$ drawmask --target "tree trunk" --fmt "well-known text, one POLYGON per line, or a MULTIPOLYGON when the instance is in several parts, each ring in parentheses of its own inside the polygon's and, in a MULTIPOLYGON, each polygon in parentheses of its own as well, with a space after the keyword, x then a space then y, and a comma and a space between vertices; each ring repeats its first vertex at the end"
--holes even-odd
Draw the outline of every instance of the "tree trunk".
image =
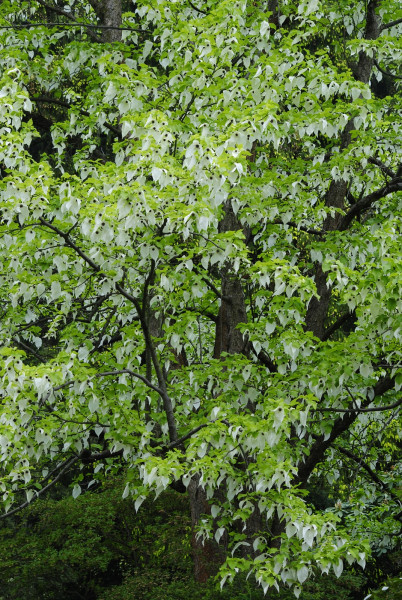
MULTIPOLYGON (((223 351, 230 354, 243 353, 245 350, 245 341, 242 334, 237 328, 238 324, 247 322, 247 317, 244 293, 240 280, 232 271, 228 264, 226 272, 222 274, 221 287, 222 293, 221 304, 218 315, 216 325, 214 354, 214 358, 219 358, 223 351)), ((219 232, 236 231, 243 228, 237 219, 229 202, 226 203, 225 210, 225 215, 219 226, 219 232)))
POLYGON ((103 28, 101 38, 102 42, 110 43, 114 42, 121 41, 121 30, 120 30, 122 19, 122 4, 121 0, 90 0, 90 3, 100 21, 100 24, 103 28))
MULTIPOLYGON (((230 354, 245 353, 247 343, 237 327, 239 323, 247 323, 247 317, 244 292, 240 280, 233 270, 229 262, 221 276, 221 302, 216 323, 214 351, 214 358, 219 359, 224 352, 230 354)), ((209 577, 214 576, 225 557, 224 544, 219 545, 213 540, 208 540, 204 544, 196 538, 195 531, 202 515, 210 513, 209 503, 204 490, 198 484, 198 478, 193 478, 189 486, 189 492, 193 530, 192 541, 194 556, 194 571, 196 582, 205 583, 209 577)), ((233 211, 231 204, 227 202, 225 208, 225 214, 219 226, 219 232, 237 231, 242 228, 233 211)), ((247 525, 251 536, 260 529, 260 520, 256 512, 247 525)), ((217 490, 216 495, 224 496, 224 490, 217 490)))
POLYGON ((197 538, 196 531, 198 525, 203 514, 210 514, 210 508, 205 491, 199 484, 199 476, 197 475, 189 483, 188 490, 190 505, 192 528, 192 532, 191 543, 193 552, 194 572, 195 580, 199 583, 205 583, 212 576, 216 575, 220 566, 224 560, 224 549, 213 540, 207 540, 203 543, 201 539, 197 538))

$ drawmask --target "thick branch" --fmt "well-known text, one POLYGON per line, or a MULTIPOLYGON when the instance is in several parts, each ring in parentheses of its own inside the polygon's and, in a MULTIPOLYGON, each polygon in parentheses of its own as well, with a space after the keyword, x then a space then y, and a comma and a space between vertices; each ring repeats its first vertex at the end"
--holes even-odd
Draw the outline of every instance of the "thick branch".
POLYGON ((374 157, 368 158, 368 162, 379 167, 385 173, 390 177, 393 179, 396 177, 396 173, 381 161, 374 157))
POLYGON ((356 318, 356 314, 353 310, 353 312, 349 312, 344 314, 340 317, 337 320, 337 321, 327 328, 322 336, 321 341, 325 341, 330 338, 332 334, 336 331, 343 325, 349 321, 356 318))
MULTIPOLYGON (((309 455, 305 458, 304 462, 300 464, 297 478, 300 483, 305 484, 317 464, 323 460, 325 452, 333 443, 337 438, 350 428, 359 415, 358 411, 347 412, 344 417, 338 417, 333 424, 332 431, 326 440, 324 435, 319 436, 312 445, 309 455)), ((393 388, 395 384, 394 379, 387 375, 378 381, 374 388, 374 396, 367 397, 362 408, 366 407, 371 403, 374 398, 383 394, 393 388)))
POLYGON ((340 232, 347 229, 354 218, 366 210, 375 202, 383 198, 392 193, 402 190, 402 177, 397 177, 380 189, 362 198, 354 204, 342 219, 339 228, 340 232))
POLYGON ((84 463, 93 462, 100 460, 103 460, 109 458, 114 458, 123 455, 123 449, 114 452, 108 449, 101 452, 96 453, 92 453, 88 452, 88 453, 84 450, 81 457, 84 463))
POLYGON ((250 344, 250 347, 253 353, 258 359, 262 364, 268 368, 270 372, 277 372, 277 366, 266 353, 263 349, 258 354, 255 350, 253 344, 250 344))
POLYGON ((391 28, 401 23, 402 23, 402 17, 391 22, 384 24, 381 25, 381 31, 391 28))

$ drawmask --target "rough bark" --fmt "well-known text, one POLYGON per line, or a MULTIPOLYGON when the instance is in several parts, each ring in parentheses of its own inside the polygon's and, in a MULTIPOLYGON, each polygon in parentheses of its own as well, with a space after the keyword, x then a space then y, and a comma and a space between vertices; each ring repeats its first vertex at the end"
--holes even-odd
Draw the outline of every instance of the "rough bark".
POLYGON ((110 43, 120 41, 122 32, 117 28, 121 27, 122 19, 122 4, 121 0, 90 0, 91 5, 100 21, 100 24, 106 29, 103 29, 101 38, 102 42, 110 43))
MULTIPOLYGON (((245 351, 245 341, 242 334, 237 328, 238 324, 247 322, 247 317, 244 294, 241 282, 232 269, 229 262, 221 276, 221 303, 216 321, 214 353, 214 358, 219 359, 223 352, 231 354, 241 353, 245 351)), ((209 514, 210 508, 205 492, 198 484, 198 478, 194 477, 189 486, 189 492, 192 522, 193 527, 192 544, 194 556, 194 573, 196 581, 203 583, 210 577, 215 575, 224 558, 224 549, 213 540, 208 540, 203 544, 196 537, 195 532, 202 514, 209 514)), ((219 232, 237 231, 243 228, 233 212, 230 202, 226 203, 224 216, 219 226, 219 232)), ((247 526, 250 530, 250 535, 260 530, 260 522, 256 523, 257 514, 247 526)), ((216 494, 222 496, 225 492, 219 489, 216 494)))
POLYGON ((204 583, 212 576, 216 575, 217 571, 224 560, 224 550, 213 540, 207 540, 203 543, 196 535, 198 525, 203 514, 210 514, 210 508, 205 491, 199 484, 199 476, 195 476, 189 484, 188 491, 190 502, 192 529, 192 534, 191 541, 193 553, 194 571, 195 580, 199 583, 204 583))
MULTIPOLYGON (((217 318, 215 339, 214 358, 219 358, 224 351, 230 354, 242 353, 245 349, 245 342, 243 336, 237 327, 241 323, 247 322, 247 317, 244 293, 241 282, 228 264, 226 272, 222 274, 222 282, 221 286, 222 292, 221 304, 217 318)), ((225 206, 225 215, 219 226, 220 232, 234 231, 243 229, 236 217, 229 202, 225 206)))

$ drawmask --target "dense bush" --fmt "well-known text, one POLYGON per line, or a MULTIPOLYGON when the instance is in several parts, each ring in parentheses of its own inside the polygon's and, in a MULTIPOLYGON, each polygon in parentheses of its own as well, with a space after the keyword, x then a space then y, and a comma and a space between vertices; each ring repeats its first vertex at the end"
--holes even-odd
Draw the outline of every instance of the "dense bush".
POLYGON ((192 573, 187 532, 190 524, 186 515, 187 500, 176 493, 168 493, 137 516, 130 501, 122 499, 121 485, 115 485, 90 494, 85 494, 74 500, 71 496, 57 500, 46 500, 35 503, 17 519, 6 522, 0 529, 0 600, 95 600, 103 589, 111 585, 121 583, 124 574, 133 569, 141 569, 145 564, 149 568, 156 567, 166 574, 184 570, 186 576, 192 573))

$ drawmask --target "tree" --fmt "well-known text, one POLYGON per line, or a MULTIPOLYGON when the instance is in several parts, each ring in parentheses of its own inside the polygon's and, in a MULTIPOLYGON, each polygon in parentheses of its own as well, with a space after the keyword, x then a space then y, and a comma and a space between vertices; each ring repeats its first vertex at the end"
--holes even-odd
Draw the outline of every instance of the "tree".
POLYGON ((391 0, 350 3, 325 1, 139 1, 133 4, 72 0, 64 7, 53 1, 10 2, 1 4, 1 250, 2 346, 1 483, 6 517, 41 495, 69 470, 78 474, 72 496, 82 493, 82 470, 95 480, 124 467, 127 479, 124 496, 133 495, 137 511, 145 497, 170 487, 189 494, 193 515, 196 577, 202 581, 212 572, 207 560, 221 563, 222 583, 241 571, 252 573, 265 590, 284 581, 300 595, 300 585, 316 570, 342 572, 343 562, 365 564, 370 534, 362 524, 381 525, 393 545, 400 522, 400 471, 394 439, 400 431, 401 346, 400 195, 402 184, 400 133, 400 18, 395 18, 397 3, 391 0), (344 528, 335 508, 325 512, 313 496, 326 480, 337 494, 355 501, 353 527, 344 528))

